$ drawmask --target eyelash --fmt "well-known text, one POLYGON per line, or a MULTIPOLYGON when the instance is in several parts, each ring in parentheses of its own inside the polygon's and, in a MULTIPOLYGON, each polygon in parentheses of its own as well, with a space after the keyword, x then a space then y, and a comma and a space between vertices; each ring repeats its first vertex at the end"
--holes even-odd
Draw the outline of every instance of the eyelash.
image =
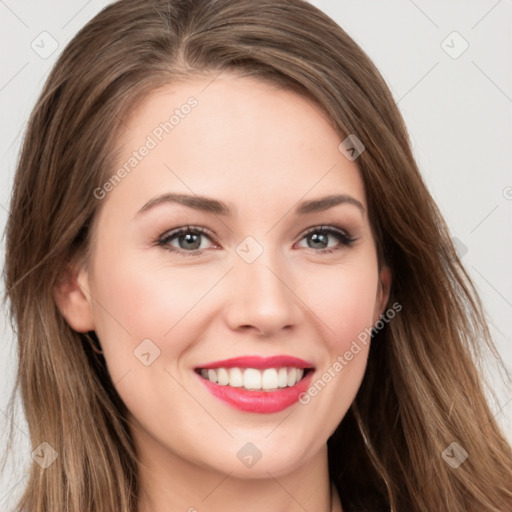
MULTIPOLYGON (((165 233, 156 241, 156 245, 160 246, 171 252, 181 255, 185 257, 190 256, 200 256, 204 251, 199 249, 188 251, 182 250, 169 245, 170 241, 175 238, 188 233, 200 234, 208 238, 213 242, 210 231, 200 227, 188 226, 182 227, 165 233)), ((320 233, 330 235, 334 235, 340 241, 340 245, 333 248, 316 250, 312 248, 308 248, 316 253, 323 254, 331 253, 346 247, 352 247, 354 243, 357 239, 352 237, 343 229, 333 226, 316 226, 309 229, 305 232, 300 240, 301 241, 309 235, 313 233, 320 233)))

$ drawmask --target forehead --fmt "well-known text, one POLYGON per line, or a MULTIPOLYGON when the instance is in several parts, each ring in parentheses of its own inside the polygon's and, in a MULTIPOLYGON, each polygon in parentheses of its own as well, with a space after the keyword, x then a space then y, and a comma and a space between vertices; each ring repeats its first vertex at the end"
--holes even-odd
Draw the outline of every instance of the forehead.
POLYGON ((304 197, 324 195, 328 193, 349 193, 365 204, 364 188, 356 163, 348 160, 338 149, 341 139, 319 107, 295 92, 278 88, 252 78, 222 74, 216 77, 199 77, 160 88, 141 101, 126 122, 126 128, 119 138, 120 154, 113 173, 124 167, 122 180, 109 195, 109 199, 124 194, 127 203, 139 203, 157 193, 172 191, 217 197, 226 202, 260 207, 295 203, 304 197))

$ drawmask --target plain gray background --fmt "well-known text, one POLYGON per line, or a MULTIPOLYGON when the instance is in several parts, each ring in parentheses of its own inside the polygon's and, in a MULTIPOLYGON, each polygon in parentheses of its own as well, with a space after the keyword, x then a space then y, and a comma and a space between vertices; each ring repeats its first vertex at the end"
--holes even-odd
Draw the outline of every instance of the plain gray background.
MULTIPOLYGON (((409 130, 415 155, 429 187, 447 221, 464 262, 481 295, 496 343, 508 369, 512 373, 512 268, 512 174, 510 170, 512 161, 512 3, 507 0, 394 0, 390 1, 350 0, 318 0, 312 2, 336 20, 366 51, 384 76, 404 117, 409 130)), ((35 100, 51 67, 64 46, 89 19, 110 2, 102 0, 30 1, 0 0, 0 49, 2 62, 0 80, 0 104, 2 115, 0 143, 0 223, 3 231, 7 215, 12 180, 22 135, 35 100)), ((9 504, 22 489, 25 476, 23 466, 30 462, 31 448, 24 419, 21 413, 16 417, 16 458, 21 466, 3 475, 0 480, 0 511, 9 510, 9 504)), ((12 332, 2 312, 0 372, 0 450, 4 448, 7 399, 12 386, 16 359, 12 332)), ((502 381, 495 365, 490 360, 487 370, 500 399, 490 406, 512 442, 512 394, 510 381, 502 381)), ((2 237, 1 257, 3 266, 4 241, 2 237)))

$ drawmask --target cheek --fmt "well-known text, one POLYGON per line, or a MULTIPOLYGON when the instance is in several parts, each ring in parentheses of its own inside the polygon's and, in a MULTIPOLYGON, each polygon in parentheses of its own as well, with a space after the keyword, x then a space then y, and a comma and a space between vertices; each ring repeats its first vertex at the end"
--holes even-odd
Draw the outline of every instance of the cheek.
POLYGON ((376 303, 378 284, 378 277, 377 262, 372 253, 368 253, 348 263, 335 266, 319 266, 312 271, 303 274, 307 277, 304 281, 301 292, 304 300, 318 319, 317 323, 322 326, 322 338, 328 345, 330 354, 343 352, 348 349, 352 341, 372 326, 376 303))
POLYGON ((207 297, 208 291, 216 286, 228 268, 217 266, 173 266, 160 263, 151 267, 142 255, 128 256, 107 249, 96 260, 95 271, 96 278, 93 289, 96 331, 101 341, 113 380, 122 376, 130 367, 137 375, 141 370, 141 366, 135 357, 141 346, 147 347, 152 357, 160 351, 161 358, 155 360, 158 366, 162 365, 174 371, 181 361, 181 356, 200 335, 201 327, 218 307, 220 296, 217 291, 207 297))
POLYGON ((373 252, 369 251, 349 264, 326 268, 317 267, 305 283, 304 293, 308 290, 308 304, 319 318, 317 325, 321 326, 321 337, 325 356, 301 402, 303 406, 313 414, 326 419, 322 427, 324 436, 328 437, 335 429, 346 413, 357 393, 365 372, 369 350, 378 286, 378 269, 376 257, 373 252))

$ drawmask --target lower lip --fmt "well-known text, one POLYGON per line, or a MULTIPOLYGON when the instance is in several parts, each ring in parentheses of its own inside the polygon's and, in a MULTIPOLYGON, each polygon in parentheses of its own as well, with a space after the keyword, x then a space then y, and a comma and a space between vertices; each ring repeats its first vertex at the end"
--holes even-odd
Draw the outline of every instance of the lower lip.
POLYGON ((272 391, 249 391, 244 388, 240 388, 232 387, 227 385, 223 386, 212 382, 200 376, 199 377, 211 394, 224 402, 237 409, 248 412, 267 414, 281 411, 293 405, 298 402, 300 396, 308 387, 312 377, 313 371, 309 370, 304 378, 300 382, 293 386, 272 391))

